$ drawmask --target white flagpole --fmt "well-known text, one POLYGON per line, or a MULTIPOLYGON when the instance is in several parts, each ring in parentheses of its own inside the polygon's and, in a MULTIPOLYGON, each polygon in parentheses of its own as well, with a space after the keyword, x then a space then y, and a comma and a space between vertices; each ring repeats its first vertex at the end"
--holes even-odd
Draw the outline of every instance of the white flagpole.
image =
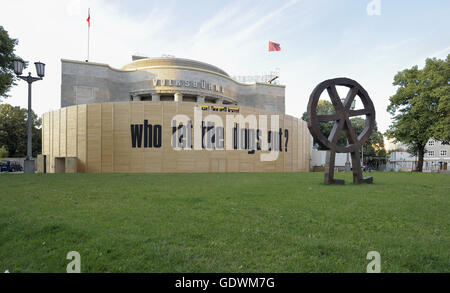
POLYGON ((89 51, 90 43, 90 7, 88 10, 88 20, 89 18, 88 25, 88 40, 87 55, 87 60, 86 60, 88 63, 89 59, 89 53, 90 49, 89 51))

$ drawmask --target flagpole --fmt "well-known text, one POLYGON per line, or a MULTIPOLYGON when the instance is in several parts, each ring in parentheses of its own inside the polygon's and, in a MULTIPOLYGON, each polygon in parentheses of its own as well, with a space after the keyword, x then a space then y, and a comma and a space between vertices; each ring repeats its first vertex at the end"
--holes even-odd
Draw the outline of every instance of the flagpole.
POLYGON ((90 43, 90 7, 88 10, 88 39, 87 54, 87 60, 86 60, 88 63, 89 59, 90 43))
POLYGON ((88 47, 87 52, 87 61, 89 61, 89 53, 90 39, 90 28, 88 25, 88 45, 87 49, 88 47))

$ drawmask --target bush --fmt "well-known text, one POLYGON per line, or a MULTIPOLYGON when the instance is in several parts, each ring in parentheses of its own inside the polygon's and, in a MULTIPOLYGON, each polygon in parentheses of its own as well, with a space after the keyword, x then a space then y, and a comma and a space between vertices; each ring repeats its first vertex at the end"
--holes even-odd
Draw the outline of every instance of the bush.
POLYGON ((3 147, 0 147, 0 158, 7 158, 9 155, 9 153, 5 146, 1 146, 3 147))

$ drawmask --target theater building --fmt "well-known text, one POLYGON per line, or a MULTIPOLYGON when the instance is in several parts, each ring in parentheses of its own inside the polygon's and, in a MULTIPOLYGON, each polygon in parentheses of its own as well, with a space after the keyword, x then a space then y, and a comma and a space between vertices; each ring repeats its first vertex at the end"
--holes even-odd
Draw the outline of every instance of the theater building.
POLYGON ((118 70, 104 64, 66 60, 62 60, 61 109, 43 114, 42 155, 38 157, 38 168, 40 172, 81 172, 100 173, 123 172, 279 172, 308 171, 310 136, 305 122, 285 114, 285 86, 266 83, 241 83, 231 78, 225 71, 212 65, 197 61, 177 58, 145 58, 133 56, 133 62, 118 70), (277 151, 276 159, 261 161, 261 154, 277 151), (232 129, 225 127, 226 121, 237 117, 232 129), (211 123, 207 117, 212 115, 224 123, 211 123), (227 138, 232 138, 232 148, 225 147, 227 138), (256 116, 257 125, 245 124, 256 116), (267 132, 262 122, 261 117, 267 117, 267 132), (194 141, 201 136, 201 144, 194 148, 194 141), (177 117, 185 117, 184 123, 176 124, 177 117), (195 125, 195 116, 204 119, 195 125), (276 118, 276 130, 272 127, 276 118), (244 121, 237 118, 251 119, 244 121))

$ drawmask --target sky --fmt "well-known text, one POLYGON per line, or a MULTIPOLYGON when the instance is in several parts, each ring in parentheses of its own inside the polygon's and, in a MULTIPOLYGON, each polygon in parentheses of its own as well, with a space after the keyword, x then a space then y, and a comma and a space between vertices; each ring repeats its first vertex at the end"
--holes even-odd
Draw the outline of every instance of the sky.
MULTIPOLYGON (((46 1, 0 0, 0 23, 10 36, 19 40, 15 53, 32 64, 25 72, 31 71, 35 75, 34 62, 39 61, 46 63, 46 75, 43 81, 33 83, 33 110, 40 115, 46 112, 60 108, 61 68, 61 59, 87 60, 87 10, 91 10, 90 51, 90 61, 108 64, 113 67, 120 68, 129 63, 133 54, 155 57, 166 55, 197 60, 212 64, 224 70, 231 76, 264 74, 278 68, 280 72, 280 83, 286 86, 286 113, 299 118, 306 109, 310 94, 316 85, 327 79, 338 77, 348 77, 356 80, 366 89, 375 105, 378 127, 383 133, 390 126, 390 116, 386 111, 390 98, 397 90, 392 84, 396 72, 417 65, 423 68, 426 58, 435 57, 443 60, 450 52, 450 0, 280 0, 276 1, 252 0, 227 1, 221 0, 195 1, 175 0, 153 1, 88 0, 46 1), (268 52, 268 40, 281 44, 281 52, 268 52)), ((27 84, 21 80, 10 92, 10 97, 2 102, 27 108, 27 84)))

